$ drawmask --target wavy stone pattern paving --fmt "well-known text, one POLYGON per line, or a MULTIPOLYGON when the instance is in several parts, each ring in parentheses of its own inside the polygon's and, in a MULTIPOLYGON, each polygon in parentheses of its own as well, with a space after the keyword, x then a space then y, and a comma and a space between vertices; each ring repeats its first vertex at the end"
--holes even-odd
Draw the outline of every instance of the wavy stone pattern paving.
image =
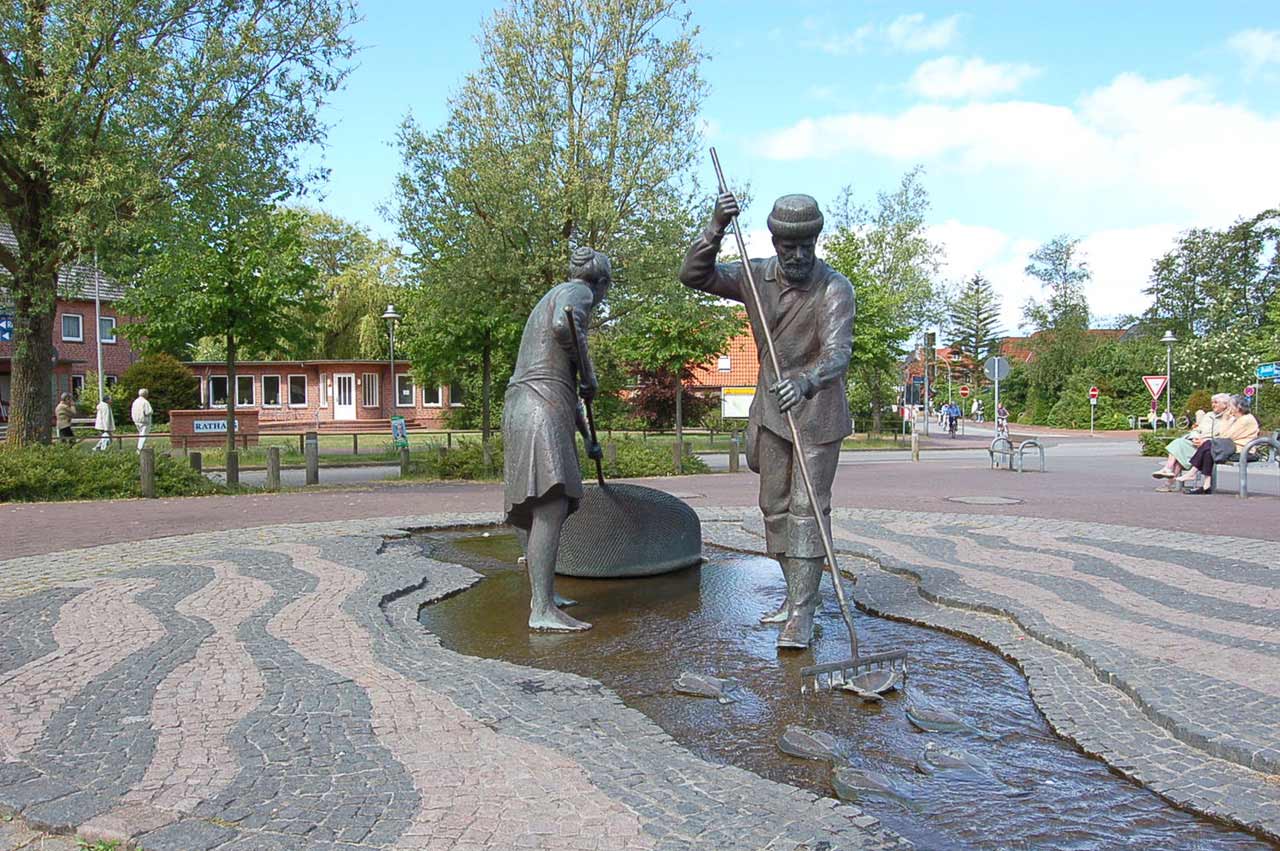
POLYGON ((148 804, 164 810, 191 812, 201 801, 216 794, 232 780, 240 767, 229 738, 234 728, 262 699, 264 687, 262 675, 236 637, 237 627, 273 595, 270 586, 260 580, 241 575, 232 564, 210 563, 216 579, 174 606, 179 613, 207 620, 215 633, 201 644, 192 660, 179 666, 160 683, 153 701, 149 720, 158 733, 155 751, 141 782, 124 796, 127 804, 148 804))
POLYGON ((60 607, 52 634, 57 650, 31 661, 0 678, 0 756, 8 760, 16 759, 34 746, 55 713, 93 680, 124 658, 162 638, 166 632, 158 620, 135 600, 136 596, 154 586, 154 579, 112 579, 98 582, 60 607))
POLYGON ((523 837, 522 847, 553 849, 646 849, 652 847, 634 814, 593 789, 579 766, 553 752, 491 731, 464 712, 446 696, 430 691, 384 665, 373 654, 371 636, 340 608, 365 580, 364 574, 320 557, 317 547, 293 545, 275 548, 319 580, 316 590, 284 608, 268 625, 269 632, 289 644, 303 656, 357 682, 368 693, 373 709, 373 727, 379 739, 409 771, 422 798, 418 813, 400 841, 403 846, 427 849, 481 847, 505 837, 523 837))

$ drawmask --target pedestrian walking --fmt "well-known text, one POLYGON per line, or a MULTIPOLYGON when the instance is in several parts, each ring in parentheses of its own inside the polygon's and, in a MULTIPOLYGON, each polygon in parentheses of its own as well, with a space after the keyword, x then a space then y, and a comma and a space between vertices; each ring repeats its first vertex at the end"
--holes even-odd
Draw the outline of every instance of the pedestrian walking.
POLYGON ((111 435, 114 431, 114 416, 110 403, 112 397, 108 394, 103 396, 96 408, 95 429, 100 432, 100 439, 92 451, 103 451, 109 449, 111 435))
POLYGON ((138 432, 137 451, 141 452, 152 424, 153 414, 153 408, 148 400, 149 392, 146 388, 140 388, 131 408, 131 417, 138 432))
POLYGON ((76 410, 72 397, 69 393, 63 393, 60 398, 60 402, 55 408, 55 419, 60 442, 66 445, 74 445, 75 441, 72 426, 72 419, 76 410))

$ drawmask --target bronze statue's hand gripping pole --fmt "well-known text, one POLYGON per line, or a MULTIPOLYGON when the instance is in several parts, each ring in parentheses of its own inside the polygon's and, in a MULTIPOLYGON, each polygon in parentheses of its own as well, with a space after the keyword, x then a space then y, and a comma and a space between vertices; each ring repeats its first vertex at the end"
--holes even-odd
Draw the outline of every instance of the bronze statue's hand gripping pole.
MULTIPOLYGON (((820 529, 825 554, 842 616, 848 631, 853 658, 858 658, 858 641, 852 617, 844 593, 834 552, 828 523, 817 497, 792 411, 788 410, 785 415, 791 434, 795 460, 820 529)), ((750 295, 755 304, 766 346, 767 353, 777 382, 783 379, 775 349, 772 334, 765 316, 736 214, 732 218, 733 228, 750 295)), ((710 151, 721 194, 729 190, 716 152, 713 146, 710 151)))
MULTIPOLYGON (((585 368, 587 354, 586 350, 585 339, 579 336, 572 306, 565 306, 564 310, 570 331, 573 336, 578 355, 579 370, 580 376, 585 368)), ((598 444, 591 400, 584 399, 591 442, 594 446, 598 444)), ((604 482, 601 458, 594 458, 597 474, 598 484, 604 488, 604 482)))

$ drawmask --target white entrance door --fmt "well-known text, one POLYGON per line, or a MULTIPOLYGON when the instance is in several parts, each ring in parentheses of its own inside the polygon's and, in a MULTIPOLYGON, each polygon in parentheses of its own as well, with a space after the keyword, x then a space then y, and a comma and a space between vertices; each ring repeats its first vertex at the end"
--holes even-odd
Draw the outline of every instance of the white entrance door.
POLYGON ((334 420, 356 420, 355 379, 355 374, 335 374, 334 379, 334 420))

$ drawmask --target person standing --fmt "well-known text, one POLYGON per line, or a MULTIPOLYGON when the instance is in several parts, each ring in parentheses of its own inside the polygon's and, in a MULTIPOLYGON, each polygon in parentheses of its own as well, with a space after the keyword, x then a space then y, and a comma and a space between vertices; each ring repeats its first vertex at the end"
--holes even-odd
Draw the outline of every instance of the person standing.
POLYGON ((599 388, 588 352, 586 335, 591 311, 603 301, 612 282, 611 265, 606 255, 588 248, 577 248, 571 256, 569 280, 550 289, 533 309, 524 327, 514 372, 506 390, 502 422, 506 522, 528 533, 526 552, 531 591, 528 626, 534 630, 575 631, 590 629, 592 624, 573 618, 558 607, 554 589, 554 574, 563 523, 577 508, 584 493, 575 440, 575 430, 582 434, 592 460, 603 458, 602 448, 591 440, 586 414, 577 397, 591 401, 599 388), (566 308, 573 312, 572 322, 566 314, 566 308))
POLYGON ((72 420, 76 410, 72 397, 69 393, 61 393, 59 404, 55 407, 55 419, 60 443, 74 446, 75 440, 72 425, 72 420))
POLYGON ((111 396, 107 394, 102 397, 96 408, 95 429, 100 432, 100 438, 93 451, 103 451, 109 449, 111 435, 114 431, 114 415, 110 404, 111 396))
POLYGON ((138 390, 137 397, 132 404, 131 417, 138 433, 137 452, 141 452, 152 424, 153 414, 153 408, 148 400, 149 392, 146 387, 138 390))
POLYGON ((778 198, 767 220, 777 256, 717 265, 716 259, 727 227, 740 210, 735 196, 727 191, 718 196, 709 223, 688 250, 679 275, 683 285, 744 304, 759 351, 760 372, 749 414, 746 454, 749 468, 760 475, 759 505, 764 516, 767 552, 780 563, 788 593, 781 609, 760 619, 764 622, 785 622, 776 641, 777 647, 800 649, 810 646, 825 552, 818 512, 829 518, 832 486, 843 438, 853 430, 845 391, 855 313, 854 290, 849 280, 816 257, 816 243, 825 221, 814 198, 799 193, 778 198), (818 505, 812 505, 795 461, 796 452, 804 451, 818 505), (765 322, 771 330, 781 375, 774 375, 762 327, 765 322), (749 261, 754 280, 759 282, 759 305, 751 294, 743 264, 749 261), (800 445, 794 445, 785 414, 792 411, 800 445))

